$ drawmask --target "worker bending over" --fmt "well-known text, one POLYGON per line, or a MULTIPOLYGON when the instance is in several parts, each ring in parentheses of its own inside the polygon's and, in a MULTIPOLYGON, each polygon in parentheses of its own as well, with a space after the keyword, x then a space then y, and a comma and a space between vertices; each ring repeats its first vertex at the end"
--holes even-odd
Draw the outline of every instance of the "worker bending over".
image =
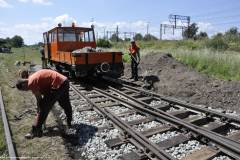
POLYGON ((129 48, 131 59, 131 78, 129 79, 135 79, 133 80, 138 81, 138 65, 140 62, 140 48, 136 45, 135 41, 131 41, 131 44, 129 48))
POLYGON ((71 127, 72 115, 72 109, 69 97, 69 83, 68 78, 64 76, 55 71, 47 69, 43 69, 34 73, 27 78, 29 79, 22 79, 18 80, 16 86, 19 90, 26 91, 31 90, 34 95, 35 95, 37 102, 37 116, 34 124, 33 124, 31 132, 24 136, 27 138, 41 137, 43 132, 42 130, 42 126, 46 119, 55 102, 58 101, 60 106, 63 108, 67 118, 67 123, 68 127, 71 127))

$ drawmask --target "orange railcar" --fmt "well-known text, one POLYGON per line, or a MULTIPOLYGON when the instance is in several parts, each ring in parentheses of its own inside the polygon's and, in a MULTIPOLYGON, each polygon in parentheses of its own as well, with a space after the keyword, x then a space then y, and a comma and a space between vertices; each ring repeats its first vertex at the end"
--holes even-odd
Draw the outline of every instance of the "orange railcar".
POLYGON ((106 75, 114 77, 120 77, 123 73, 122 52, 104 52, 100 50, 96 49, 96 44, 93 25, 91 28, 77 27, 74 26, 70 27, 63 27, 60 25, 54 28, 47 32, 43 33, 44 43, 44 53, 42 53, 43 68, 48 67, 48 65, 54 66, 60 72, 64 70, 69 71, 70 75, 78 77, 83 77, 91 75, 106 75))

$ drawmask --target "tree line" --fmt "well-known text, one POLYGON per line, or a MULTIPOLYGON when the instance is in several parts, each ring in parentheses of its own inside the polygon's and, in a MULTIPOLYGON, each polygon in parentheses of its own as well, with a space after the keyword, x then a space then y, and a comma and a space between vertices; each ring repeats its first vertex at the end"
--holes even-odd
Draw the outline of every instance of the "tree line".
MULTIPOLYGON (((192 23, 190 26, 183 31, 183 37, 183 41, 188 40, 192 41, 192 43, 197 44, 199 43, 197 42, 201 42, 202 47, 204 47, 223 50, 229 49, 230 50, 240 51, 240 32, 239 32, 237 27, 233 27, 228 30, 224 33, 218 33, 210 37, 208 35, 206 32, 198 32, 199 28, 196 23, 192 23)), ((110 38, 109 40, 104 39, 100 39, 96 42, 98 47, 103 47, 110 48, 114 42, 121 42, 128 41, 132 40, 129 38, 123 39, 119 38, 116 34, 113 34, 110 38)), ((144 37, 141 33, 137 33, 133 38, 133 40, 140 41, 155 41, 159 40, 158 38, 153 35, 149 34, 144 35, 144 37)))
POLYGON ((16 35, 11 38, 8 37, 4 39, 5 38, 0 38, 0 48, 10 48, 14 47, 15 48, 19 48, 23 46, 24 45, 24 41, 22 37, 17 35, 16 35))

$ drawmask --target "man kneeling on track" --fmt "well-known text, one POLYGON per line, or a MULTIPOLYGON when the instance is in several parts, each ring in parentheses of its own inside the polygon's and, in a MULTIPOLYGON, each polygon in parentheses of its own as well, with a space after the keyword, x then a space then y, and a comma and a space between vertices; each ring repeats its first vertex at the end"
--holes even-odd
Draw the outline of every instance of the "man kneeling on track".
POLYGON ((26 91, 31 90, 32 92, 35 96, 37 100, 37 116, 34 124, 33 124, 31 132, 25 135, 25 138, 29 139, 32 138, 37 137, 41 137, 43 133, 42 128, 42 126, 55 102, 58 101, 60 105, 64 110, 65 113, 67 117, 67 124, 69 128, 71 127, 72 115, 72 109, 69 97, 69 83, 68 78, 64 76, 55 71, 47 69, 43 69, 34 73, 27 78, 29 79, 22 79, 18 80, 16 86, 19 90, 26 91))

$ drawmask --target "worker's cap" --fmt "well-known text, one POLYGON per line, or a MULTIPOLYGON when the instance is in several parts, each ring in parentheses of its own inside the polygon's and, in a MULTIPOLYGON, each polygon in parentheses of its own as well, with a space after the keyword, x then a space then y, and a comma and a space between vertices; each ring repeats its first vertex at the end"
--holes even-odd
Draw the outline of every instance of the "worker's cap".
POLYGON ((20 90, 26 90, 26 83, 29 81, 26 79, 19 79, 16 83, 16 88, 20 90))

